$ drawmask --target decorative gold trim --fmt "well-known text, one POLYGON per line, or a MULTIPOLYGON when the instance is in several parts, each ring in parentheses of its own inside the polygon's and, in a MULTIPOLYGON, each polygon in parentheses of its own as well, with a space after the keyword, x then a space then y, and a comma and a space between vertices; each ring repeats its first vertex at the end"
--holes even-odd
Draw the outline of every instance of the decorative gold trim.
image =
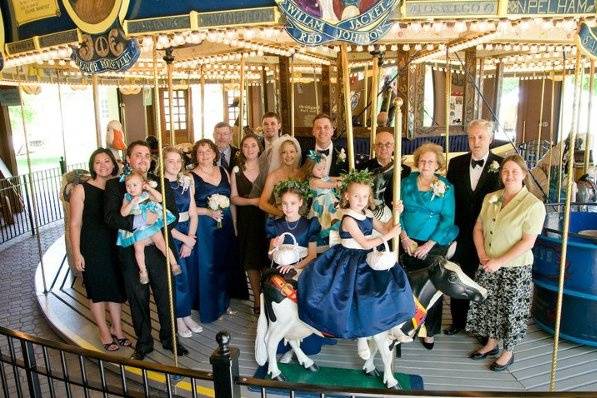
POLYGON ((117 18, 121 22, 125 16, 128 9, 129 3, 130 0, 114 0, 114 4, 111 11, 105 19, 97 23, 89 23, 81 19, 71 4, 70 0, 62 0, 62 3, 68 15, 81 30, 90 34, 97 34, 102 33, 111 27, 117 18))
POLYGON ((5 45, 5 40, 4 25, 2 13, 0 11, 0 54, 1 56, 4 51, 5 45))
POLYGON ((10 5, 12 9, 14 17, 14 20, 18 28, 19 27, 28 23, 53 17, 57 17, 61 15, 58 0, 48 0, 48 4, 53 2, 55 11, 49 14, 42 16, 36 16, 26 15, 25 14, 26 18, 20 18, 22 19, 17 18, 16 13, 17 15, 16 9, 14 4, 14 0, 10 0, 10 5))
POLYGON ((197 29, 196 16, 198 13, 193 11, 192 13, 177 15, 160 17, 129 20, 125 20, 122 25, 126 36, 139 34, 147 34, 175 32, 197 29))
POLYGON ((224 11, 197 13, 197 26, 200 28, 219 28, 237 26, 254 26, 268 24, 276 24, 280 22, 281 18, 281 13, 277 7, 258 7, 260 8, 243 9, 224 11), (217 17, 224 20, 228 15, 232 19, 238 19, 238 22, 228 23, 206 23, 201 19, 208 19, 211 17, 217 17), (271 13, 271 19, 265 18, 260 20, 255 18, 251 22, 251 18, 246 18, 246 16, 256 15, 257 13, 261 13, 266 16, 268 12, 271 13))
POLYGON ((410 1, 404 0, 401 10, 403 6, 402 19, 423 19, 431 17, 444 18, 448 17, 454 19, 488 18, 495 18, 499 12, 499 0, 455 0, 448 2, 444 0, 414 0, 410 1), (487 5, 492 5, 495 10, 495 13, 463 13, 460 11, 447 12, 445 7, 452 7, 450 8, 469 6, 479 6, 481 3, 487 3, 487 5), (410 15, 408 12, 408 7, 421 6, 425 6, 430 7, 434 5, 438 8, 436 12, 422 12, 410 15))

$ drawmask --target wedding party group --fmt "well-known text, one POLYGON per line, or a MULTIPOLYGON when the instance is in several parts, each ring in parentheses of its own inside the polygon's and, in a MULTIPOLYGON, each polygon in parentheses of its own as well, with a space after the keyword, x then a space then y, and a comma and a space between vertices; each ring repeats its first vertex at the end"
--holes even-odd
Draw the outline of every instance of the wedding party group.
MULTIPOLYGON (((150 143, 137 140, 126 145, 123 168, 110 149, 99 148, 89 156, 90 179, 74 187, 70 199, 70 243, 76 270, 81 271, 100 339, 106 351, 116 351, 123 347, 134 347, 133 359, 143 360, 155 345, 151 334, 150 291, 157 309, 160 341, 164 349, 173 350, 168 281, 172 280, 177 334, 184 339, 202 331, 202 325, 236 313, 230 307, 231 299, 249 300, 249 286, 253 293, 252 312, 258 316, 265 306, 259 301, 263 271, 274 268, 296 289, 300 320, 327 336, 307 339, 300 345, 308 355, 316 353, 328 337, 356 339, 360 352, 367 348, 364 338, 392 328, 413 317, 416 307, 408 277, 449 258, 489 293, 484 302, 450 299, 452 325, 442 332, 449 335, 465 332, 478 337, 483 345, 471 348, 471 361, 494 357, 489 369, 502 372, 514 362, 514 349, 526 335, 531 295, 532 248, 545 220, 545 205, 525 188, 525 179, 529 173, 525 161, 518 155, 502 158, 489 151, 493 136, 493 123, 480 119, 467 125, 469 151, 448 161, 439 144, 423 143, 413 153, 412 169, 394 157, 394 136, 390 130, 379 128, 373 144, 375 156, 349 171, 346 150, 335 139, 334 121, 328 114, 317 114, 312 123, 313 146, 300 145, 296 138, 282 133, 281 119, 275 112, 263 114, 260 134, 244 133, 238 148, 232 145, 233 128, 224 121, 215 125, 212 138, 194 142, 188 166, 183 153, 175 147, 163 148, 163 165, 152 161, 150 143), (371 253, 394 239, 400 242, 399 261, 381 270, 373 264, 371 253), (122 333, 121 306, 128 301, 136 339, 134 344, 122 333), (401 172, 401 200, 393 200, 393 175, 401 172), (166 186, 160 187, 160 169, 166 186)), ((442 297, 425 314, 426 335, 419 342, 431 351, 442 326, 442 297)), ((179 356, 189 352, 176 338, 179 356)))

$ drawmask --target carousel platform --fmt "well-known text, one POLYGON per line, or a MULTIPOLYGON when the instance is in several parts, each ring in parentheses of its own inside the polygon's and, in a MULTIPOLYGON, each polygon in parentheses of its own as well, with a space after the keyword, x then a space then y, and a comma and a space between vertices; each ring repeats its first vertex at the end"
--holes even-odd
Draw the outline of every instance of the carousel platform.
MULTIPOLYGON (((496 391, 547 391, 548 387, 553 338, 531 322, 527 338, 516 350, 516 361, 508 372, 496 373, 488 370, 489 360, 485 363, 469 360, 466 355, 476 347, 476 340, 464 334, 449 337, 444 335, 436 336, 436 347, 430 352, 417 342, 402 345, 402 357, 394 361, 395 372, 420 375, 423 379, 425 390, 496 391)), ((43 256, 48 292, 44 293, 40 266, 36 272, 35 285, 38 302, 48 321, 58 334, 71 343, 90 349, 103 350, 95 329, 81 280, 72 273, 65 259, 64 237, 55 241, 43 256)), ((233 301, 232 309, 238 312, 234 315, 227 315, 212 324, 203 325, 204 332, 180 340, 190 351, 190 355, 179 358, 179 366, 211 371, 209 357, 216 347, 215 334, 222 330, 228 331, 232 337, 231 344, 240 349, 239 369, 241 375, 253 376, 257 368, 254 358, 254 342, 257 318, 252 314, 251 302, 233 301)), ((597 349, 568 342, 560 341, 557 390, 562 391, 597 391, 597 349)), ((339 339, 337 344, 324 346, 322 352, 314 357, 317 364, 328 367, 359 369, 362 364, 357 355, 355 342, 339 339)), ((155 349, 146 360, 158 363, 173 364, 172 354, 162 349, 160 343, 155 343, 155 349)), ((135 341, 128 306, 123 306, 123 326, 128 338, 135 341)), ((157 341, 157 314, 152 306, 153 334, 157 341)), ((213 396, 212 386, 206 384, 201 392, 208 396, 213 396)), ((444 309, 444 324, 450 324, 449 308, 444 309)), ((131 350, 119 350, 117 355, 130 356, 131 350)), ((259 394, 244 390, 243 396, 259 396, 259 394)), ((378 358, 378 369, 382 363, 378 358)))

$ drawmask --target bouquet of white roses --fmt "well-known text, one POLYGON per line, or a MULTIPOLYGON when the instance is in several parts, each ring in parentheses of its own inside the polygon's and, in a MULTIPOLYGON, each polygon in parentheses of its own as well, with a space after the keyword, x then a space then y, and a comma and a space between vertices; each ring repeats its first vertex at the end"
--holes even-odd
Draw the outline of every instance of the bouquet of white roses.
MULTIPOLYGON (((218 194, 214 194, 209 197, 208 202, 208 207, 212 210, 216 211, 225 209, 230 206, 230 201, 228 197, 224 195, 218 194)), ((217 222, 217 228, 222 228, 222 219, 220 218, 217 222)))

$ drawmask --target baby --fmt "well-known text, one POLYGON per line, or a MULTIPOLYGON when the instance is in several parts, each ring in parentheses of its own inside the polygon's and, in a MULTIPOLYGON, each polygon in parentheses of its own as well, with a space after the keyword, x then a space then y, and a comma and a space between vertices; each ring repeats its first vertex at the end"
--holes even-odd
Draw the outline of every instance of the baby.
MULTIPOLYGON (((145 260, 144 248, 153 243, 164 255, 169 257, 172 271, 175 276, 181 273, 180 268, 173 253, 169 248, 167 252, 165 242, 161 229, 163 227, 162 208, 160 204, 162 201, 162 195, 155 189, 150 186, 145 177, 136 172, 133 172, 125 178, 125 184, 127 192, 124 197, 121 209, 121 215, 124 217, 130 215, 145 215, 149 212, 156 213, 159 217, 155 223, 138 228, 131 232, 119 229, 117 245, 124 247, 134 245, 135 256, 139 270, 139 279, 141 284, 147 284, 149 281, 145 260)), ((167 211, 167 224, 173 223, 175 217, 171 212, 167 211)))

